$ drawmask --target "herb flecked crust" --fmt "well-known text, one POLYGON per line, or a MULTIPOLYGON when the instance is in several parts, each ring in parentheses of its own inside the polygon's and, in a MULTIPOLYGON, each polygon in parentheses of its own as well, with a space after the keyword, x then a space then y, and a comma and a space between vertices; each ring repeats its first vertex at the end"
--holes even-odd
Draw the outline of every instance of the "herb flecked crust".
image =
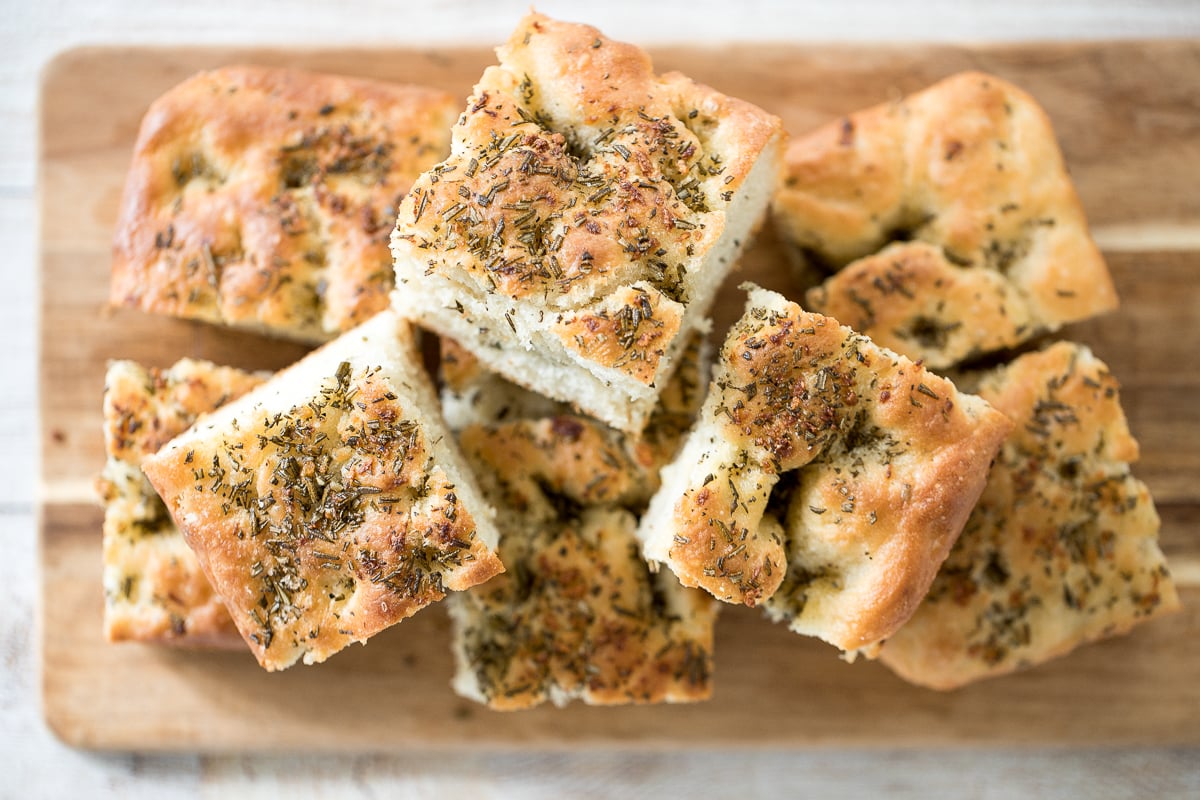
POLYGON ((194 554, 187 546, 160 499, 140 469, 143 460, 193 424, 196 419, 261 384, 264 376, 185 358, 167 369, 147 368, 130 361, 111 362, 105 375, 104 426, 107 463, 96 485, 105 509, 103 532, 104 590, 105 596, 104 629, 109 641, 145 641, 195 646, 242 647, 242 641, 220 598, 214 593, 194 554))
POLYGON ((642 437, 627 436, 530 394, 481 369, 477 361, 450 340, 443 340, 444 396, 449 407, 466 399, 473 407, 462 414, 461 444, 487 495, 497 507, 505 574, 450 598, 458 672, 454 687, 462 694, 501 710, 528 708, 549 700, 559 704, 578 698, 591 705, 705 700, 711 692, 714 603, 699 591, 683 588, 669 572, 650 573, 635 535, 636 517, 657 484, 658 469, 673 453, 700 400, 698 353, 694 344, 662 395, 662 402, 642 437))
POLYGON ((988 465, 1009 426, 1003 416, 978 399, 958 392, 954 385, 828 318, 805 311, 776 294, 752 287, 746 313, 732 328, 719 357, 708 399, 683 451, 664 472, 663 484, 639 530, 649 558, 665 562, 685 585, 702 587, 723 601, 764 606, 769 615, 801 633, 817 635, 845 650, 868 652, 904 622, 919 603, 983 487, 988 465))
POLYGON ((387 312, 315 353, 180 438, 146 461, 144 468, 260 663, 267 669, 282 669, 302 658, 307 664, 321 661, 354 641, 362 641, 446 595, 491 577, 504 569, 476 529, 481 508, 470 509, 463 500, 464 490, 450 478, 440 425, 420 411, 433 406, 432 389, 406 383, 418 374, 410 329, 387 312), (371 360, 386 357, 376 342, 404 336, 408 362, 398 373, 371 360), (291 407, 277 409, 276 387, 286 387, 291 407))
POLYGON ((1081 344, 1061 342, 990 371, 965 377, 978 385, 979 394, 1012 419, 1015 426, 991 469, 987 485, 961 536, 916 614, 883 647, 879 658, 908 681, 944 690, 1037 664, 1063 654, 1088 641, 1126 632, 1143 621, 1179 609, 1179 599, 1157 542, 1159 520, 1147 487, 1129 472, 1139 453, 1119 403, 1118 384, 1105 365, 1081 344))
POLYGON ((936 368, 950 367, 989 352, 1015 346, 1043 332, 1117 308, 1117 296, 1101 254, 1091 238, 1079 199, 1066 171, 1049 119, 1031 96, 994 76, 968 71, 911 96, 850 115, 792 142, 785 157, 785 178, 774 200, 773 215, 783 238, 808 266, 840 271, 806 294, 807 307, 834 317, 880 344, 936 368))
POLYGON ((325 341, 386 308, 393 281, 388 241, 400 202, 418 175, 448 152, 448 131, 457 108, 451 95, 430 89, 272 68, 240 66, 199 73, 156 100, 143 120, 125 189, 113 247, 112 301, 149 311, 250 328, 304 341, 325 341))
POLYGON ((519 375, 488 352, 535 352, 549 364, 600 381, 596 393, 629 392, 645 402, 644 412, 624 424, 604 413, 605 404, 577 391, 574 399, 598 417, 635 433, 644 423, 683 343, 702 326, 717 284, 749 237, 748 228, 725 253, 728 209, 764 150, 771 147, 770 170, 781 131, 780 120, 746 103, 719 94, 676 73, 655 75, 649 57, 637 47, 608 39, 590 26, 567 24, 530 13, 499 52, 500 64, 485 70, 453 132, 451 157, 422 175, 401 207, 393 240, 397 271, 396 309, 459 343, 513 380, 560 400, 569 399, 554 380, 535 386, 542 369, 519 375))

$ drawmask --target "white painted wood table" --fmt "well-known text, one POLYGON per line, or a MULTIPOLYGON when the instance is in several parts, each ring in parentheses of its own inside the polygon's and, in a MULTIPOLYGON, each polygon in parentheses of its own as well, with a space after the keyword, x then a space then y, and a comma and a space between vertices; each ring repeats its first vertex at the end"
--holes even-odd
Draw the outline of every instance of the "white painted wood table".
MULTIPOLYGON (((884 795, 895 796, 1200 797, 1200 752, 1192 749, 1032 750, 932 750, 679 752, 595 751, 304 757, 93 755, 74 751, 57 742, 42 723, 37 687, 35 479, 36 403, 36 102, 39 71, 52 55, 77 44, 425 45, 499 42, 528 3, 523 0, 431 0, 418 6, 384 0, 282 2, 67 0, 56 2, 0 2, 0 251, 6 254, 0 307, 0 453, 0 508, 6 556, 0 560, 0 797, 185 797, 230 795, 507 797, 884 795)), ((747 0, 730 3, 548 0, 539 7, 550 14, 594 23, 614 35, 644 44, 692 41, 931 41, 958 42, 1199 36, 1200 4, 1191 1, 1143 2, 1014 0, 990 2, 851 0, 823 3, 747 0)))

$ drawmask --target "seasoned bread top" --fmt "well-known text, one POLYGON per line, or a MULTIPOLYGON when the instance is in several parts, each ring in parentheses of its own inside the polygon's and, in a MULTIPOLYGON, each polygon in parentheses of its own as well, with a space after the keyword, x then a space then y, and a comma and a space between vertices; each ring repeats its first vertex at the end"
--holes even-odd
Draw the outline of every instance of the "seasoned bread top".
POLYGON ((837 276, 807 297, 810 305, 871 336, 876 341, 941 367, 980 352, 1008 346, 1039 331, 1115 308, 1118 301, 1104 261, 1089 234, 1080 201, 1066 171, 1049 119, 1033 98, 1005 81, 980 72, 955 75, 921 92, 850 115, 792 142, 785 157, 785 179, 774 201, 774 217, 783 237, 820 264, 839 269, 896 241, 916 240, 935 248, 936 260, 922 256, 915 275, 904 264, 915 258, 902 244, 867 265, 856 263, 847 268, 855 277, 837 276), (930 310, 928 270, 935 268, 939 279, 961 284, 961 294, 994 309, 1010 308, 1021 320, 1011 324, 999 315, 980 323, 955 302, 930 310), (939 343, 938 333, 957 332, 939 343))
POLYGON ((485 70, 453 132, 451 157, 422 176, 401 208, 393 244, 398 260, 409 259, 473 295, 495 295, 546 310, 544 322, 568 345, 581 333, 589 341, 608 328, 613 346, 594 352, 581 343, 581 356, 606 366, 620 366, 648 384, 681 318, 704 257, 725 229, 725 210, 765 147, 781 135, 781 121, 766 112, 673 73, 655 76, 649 56, 635 46, 610 40, 590 26, 559 22, 531 12, 499 50, 500 64, 485 70), (610 306, 560 320, 549 314, 576 309, 610 297, 610 306))
POLYGON ((826 317, 808 312, 769 291, 752 289, 745 314, 731 330, 720 355, 706 404, 683 452, 664 474, 664 485, 641 529, 649 557, 665 561, 686 585, 701 586, 720 599, 752 605, 767 603, 770 612, 849 651, 869 646, 893 631, 916 607, 979 495, 988 465, 1008 427, 1004 417, 977 398, 958 392, 954 385, 826 317))
POLYGON ((398 205, 416 177, 448 152, 448 131, 456 110, 451 95, 430 89, 266 67, 236 66, 200 73, 166 93, 151 105, 141 126, 123 196, 113 247, 112 302, 151 311, 252 328, 309 342, 328 339, 386 307, 393 276, 387 245, 398 205))
POLYGON ((625 435, 513 386, 486 371, 450 340, 443 339, 443 396, 465 426, 459 438, 488 498, 496 504, 501 535, 500 554, 508 572, 451 600, 460 670, 454 685, 461 693, 499 709, 525 708, 550 700, 560 704, 577 697, 590 704, 677 702, 709 697, 715 609, 710 597, 684 587, 667 571, 651 574, 635 538, 636 516, 658 483, 658 470, 672 455, 700 401, 698 345, 694 341, 661 398, 660 406, 641 437, 625 435))
POLYGON ((893 243, 876 254, 862 258, 807 292, 807 304, 871 336, 872 340, 935 369, 946 369, 989 352, 1013 347, 1052 326, 1037 318, 1021 290, 1000 272, 983 269, 964 269, 951 263, 940 248, 923 242, 893 243))
POLYGON ((609 505, 591 506, 549 525, 518 528, 505 532, 500 551, 508 572, 451 599, 460 667, 454 684, 460 693, 500 710, 528 708, 549 700, 561 705, 576 697, 591 705, 698 701, 710 697, 716 603, 703 592, 683 588, 667 570, 652 575, 641 557, 635 536, 636 519, 630 511, 609 505))
POLYGON ((155 453, 169 441, 192 426, 197 419, 261 384, 268 375, 215 365, 209 362, 183 358, 167 369, 147 368, 128 360, 112 361, 106 373, 103 404, 105 449, 108 457, 139 466, 146 457, 155 453))
POLYGON ((283 669, 301 658, 311 664, 402 619, 453 590, 462 590, 503 570, 493 551, 497 537, 486 506, 440 421, 432 389, 417 360, 412 328, 386 311, 280 373, 258 389, 205 418, 142 465, 263 667, 283 669))
POLYGON ((1178 597, 1157 542, 1159 520, 1146 485, 1131 475, 1129 464, 1139 457, 1120 405, 1117 382, 1104 364, 1083 345, 1062 342, 966 380, 977 382, 979 394, 1012 419, 1014 427, 992 467, 985 490, 924 602, 909 622, 884 644, 880 659, 907 680, 942 690, 1042 662, 1067 652, 1083 642, 1126 631, 1139 622, 1179 608, 1178 597))
POLYGON ((143 459, 190 426, 202 415, 259 385, 265 376, 184 358, 167 369, 147 368, 130 361, 113 361, 106 372, 103 408, 107 462, 97 485, 104 506, 103 549, 105 602, 104 629, 109 641, 136 640, 196 646, 243 646, 242 640, 225 609, 175 527, 163 503, 140 470, 143 459))

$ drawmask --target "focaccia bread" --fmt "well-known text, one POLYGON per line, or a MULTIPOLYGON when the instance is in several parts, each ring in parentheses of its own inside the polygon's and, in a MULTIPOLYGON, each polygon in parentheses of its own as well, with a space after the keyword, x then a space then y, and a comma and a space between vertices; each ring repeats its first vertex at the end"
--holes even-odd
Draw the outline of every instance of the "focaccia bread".
POLYGON ((142 123, 125 189, 114 239, 111 302, 153 312, 243 327, 274 335, 314 342, 327 340, 387 307, 393 279, 388 243, 398 205, 418 175, 446 155, 457 104, 450 95, 430 89, 266 67, 238 66, 200 73, 166 93, 152 105, 142 123))
POLYGON ((619 429, 636 434, 645 425, 688 337, 703 329, 716 290, 759 223, 776 181, 781 120, 675 73, 655 75, 649 57, 637 47, 610 40, 589 26, 561 23, 532 12, 499 51, 500 65, 486 69, 453 132, 451 157, 420 178, 400 209, 393 241, 397 281, 394 305, 403 315, 457 341, 491 369, 514 382, 577 408, 619 429))
POLYGON ((167 369, 147 368, 131 361, 110 362, 105 378, 104 401, 104 433, 107 461, 97 486, 105 509, 103 537, 104 632, 109 641, 160 642, 192 646, 243 647, 243 642, 219 597, 215 593, 156 492, 140 470, 143 460, 188 428, 200 417, 259 385, 267 376, 184 358, 167 369))
POLYGON ((720 355, 704 407, 680 454, 663 472, 663 482, 639 528, 646 558, 666 564, 685 585, 702 587, 723 601, 765 606, 769 617, 787 622, 793 631, 819 637, 847 651, 870 652, 914 612, 982 490, 988 467, 1010 425, 981 399, 958 392, 953 384, 824 316, 807 312, 773 292, 751 287, 746 313, 731 330, 720 355))
POLYGON ((700 591, 684 588, 667 570, 654 574, 640 555, 635 518, 656 485, 658 470, 675 449, 700 400, 696 347, 689 347, 643 437, 625 435, 562 407, 547 410, 541 400, 484 371, 469 355, 449 343, 443 350, 444 392, 463 410, 460 442, 488 498, 497 506, 501 558, 508 572, 484 584, 450 598, 458 669, 454 684, 457 693, 501 710, 528 708, 548 700, 560 705, 577 698, 588 704, 678 702, 702 700, 710 696, 715 603, 700 591), (508 399, 502 406, 486 399, 497 394, 508 399))
POLYGON ((774 200, 773 217, 783 239, 808 261, 840 271, 807 294, 808 307, 834 317, 877 342, 933 368, 948 367, 982 354, 1016 345, 1043 332, 1114 309, 1118 301, 1107 267, 1090 235, 1079 199, 1066 171, 1049 118, 1031 96, 994 76, 968 71, 903 99, 853 114, 792 142, 785 157, 785 178, 774 200))
POLYGON ((204 418, 143 462, 142 466, 261 665, 270 670, 285 668, 299 660, 312 664, 407 617, 447 594, 483 582, 503 569, 494 552, 498 540, 488 507, 443 425, 432 386, 419 361, 411 326, 388 311, 314 352, 247 395, 204 418))
POLYGON ((1011 418, 1015 426, 991 470, 985 490, 928 595, 910 621, 884 644, 879 658, 907 681, 945 690, 1047 661, 1091 640, 1126 632, 1139 623, 1179 609, 1179 600, 1157 540, 1159 520, 1147 487, 1131 475, 1130 465, 1139 455, 1119 402, 1117 382, 1104 364, 1083 345, 1061 342, 978 376, 978 393, 1011 418))

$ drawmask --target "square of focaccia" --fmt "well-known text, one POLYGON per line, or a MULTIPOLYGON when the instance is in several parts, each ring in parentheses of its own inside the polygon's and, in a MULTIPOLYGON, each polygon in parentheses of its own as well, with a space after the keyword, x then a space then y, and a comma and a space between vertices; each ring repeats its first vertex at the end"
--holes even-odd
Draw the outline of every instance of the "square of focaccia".
POLYGON ((399 203, 419 174, 446 156, 457 104, 450 95, 431 89, 267 67, 235 66, 197 74, 153 102, 143 121, 125 187, 113 247, 111 302, 153 312, 248 328, 274 335, 314 342, 327 340, 387 307, 393 277, 388 242, 399 203))
POLYGON ((486 371, 466 351, 443 339, 444 402, 459 409, 460 442, 488 498, 497 506, 501 557, 507 573, 449 599, 458 667, 454 685, 459 694, 501 710, 528 708, 549 700, 561 706, 574 698, 595 705, 696 701, 710 696, 715 604, 705 593, 683 587, 667 570, 653 574, 641 556, 635 533, 638 513, 657 484, 658 469, 673 453, 700 399, 696 346, 688 348, 643 436, 629 436, 561 407, 546 408, 545 401, 486 371))
POLYGON ((908 97, 849 115, 791 143, 785 157, 785 178, 774 200, 773 216, 783 239, 808 261, 840 271, 806 294, 807 307, 836 318, 880 344, 936 369, 951 366, 987 352, 1012 347, 1037 335, 1116 308, 1118 299, 1105 263, 1088 230, 1081 204, 1069 177, 1049 119, 1032 96, 993 76, 971 71, 954 76, 908 97))
POLYGON ((488 367, 513 382, 574 406, 618 429, 636 433, 644 426, 691 333, 704 329, 716 290, 758 225, 776 182, 781 125, 777 117, 674 73, 655 75, 649 57, 637 47, 608 39, 593 28, 529 14, 499 52, 500 64, 486 69, 453 132, 451 157, 420 178, 400 208, 392 244, 396 265, 395 309, 438 333, 455 339, 488 367))
POLYGON ((480 583, 503 569, 495 554, 496 536, 491 509, 481 497, 442 421, 431 384, 420 363, 411 326, 385 311, 279 373, 257 389, 204 418, 143 462, 143 468, 261 665, 270 670, 323 660, 355 640, 360 642, 454 591, 480 583))
POLYGON ((107 462, 97 485, 105 508, 103 539, 104 630, 109 641, 162 642, 192 646, 243 647, 243 642, 219 597, 214 593, 194 554, 187 546, 160 499, 140 469, 143 460, 193 424, 197 418, 259 385, 266 376, 185 358, 167 369, 147 368, 130 361, 111 362, 106 373, 103 406, 107 462))
POLYGON ((722 601, 764 606, 769 615, 800 633, 817 636, 847 651, 870 652, 914 612, 981 492, 990 462, 1008 428, 1008 421, 981 399, 958 392, 953 384, 828 318, 805 310, 774 293, 752 287, 744 316, 732 328, 718 359, 704 408, 680 453, 663 472, 662 483, 639 527, 647 558, 666 564, 686 586, 700 586, 722 601))
POLYGON ((1126 632, 1135 625, 1179 608, 1178 596, 1157 541, 1159 520, 1147 487, 1129 472, 1139 453, 1120 405, 1117 382, 1102 362, 1083 346, 1065 341, 970 378, 980 395, 1013 420, 1014 427, 991 469, 983 494, 923 603, 909 621, 883 645, 879 658, 908 681, 943 690, 1047 661, 1089 641, 1126 632))

